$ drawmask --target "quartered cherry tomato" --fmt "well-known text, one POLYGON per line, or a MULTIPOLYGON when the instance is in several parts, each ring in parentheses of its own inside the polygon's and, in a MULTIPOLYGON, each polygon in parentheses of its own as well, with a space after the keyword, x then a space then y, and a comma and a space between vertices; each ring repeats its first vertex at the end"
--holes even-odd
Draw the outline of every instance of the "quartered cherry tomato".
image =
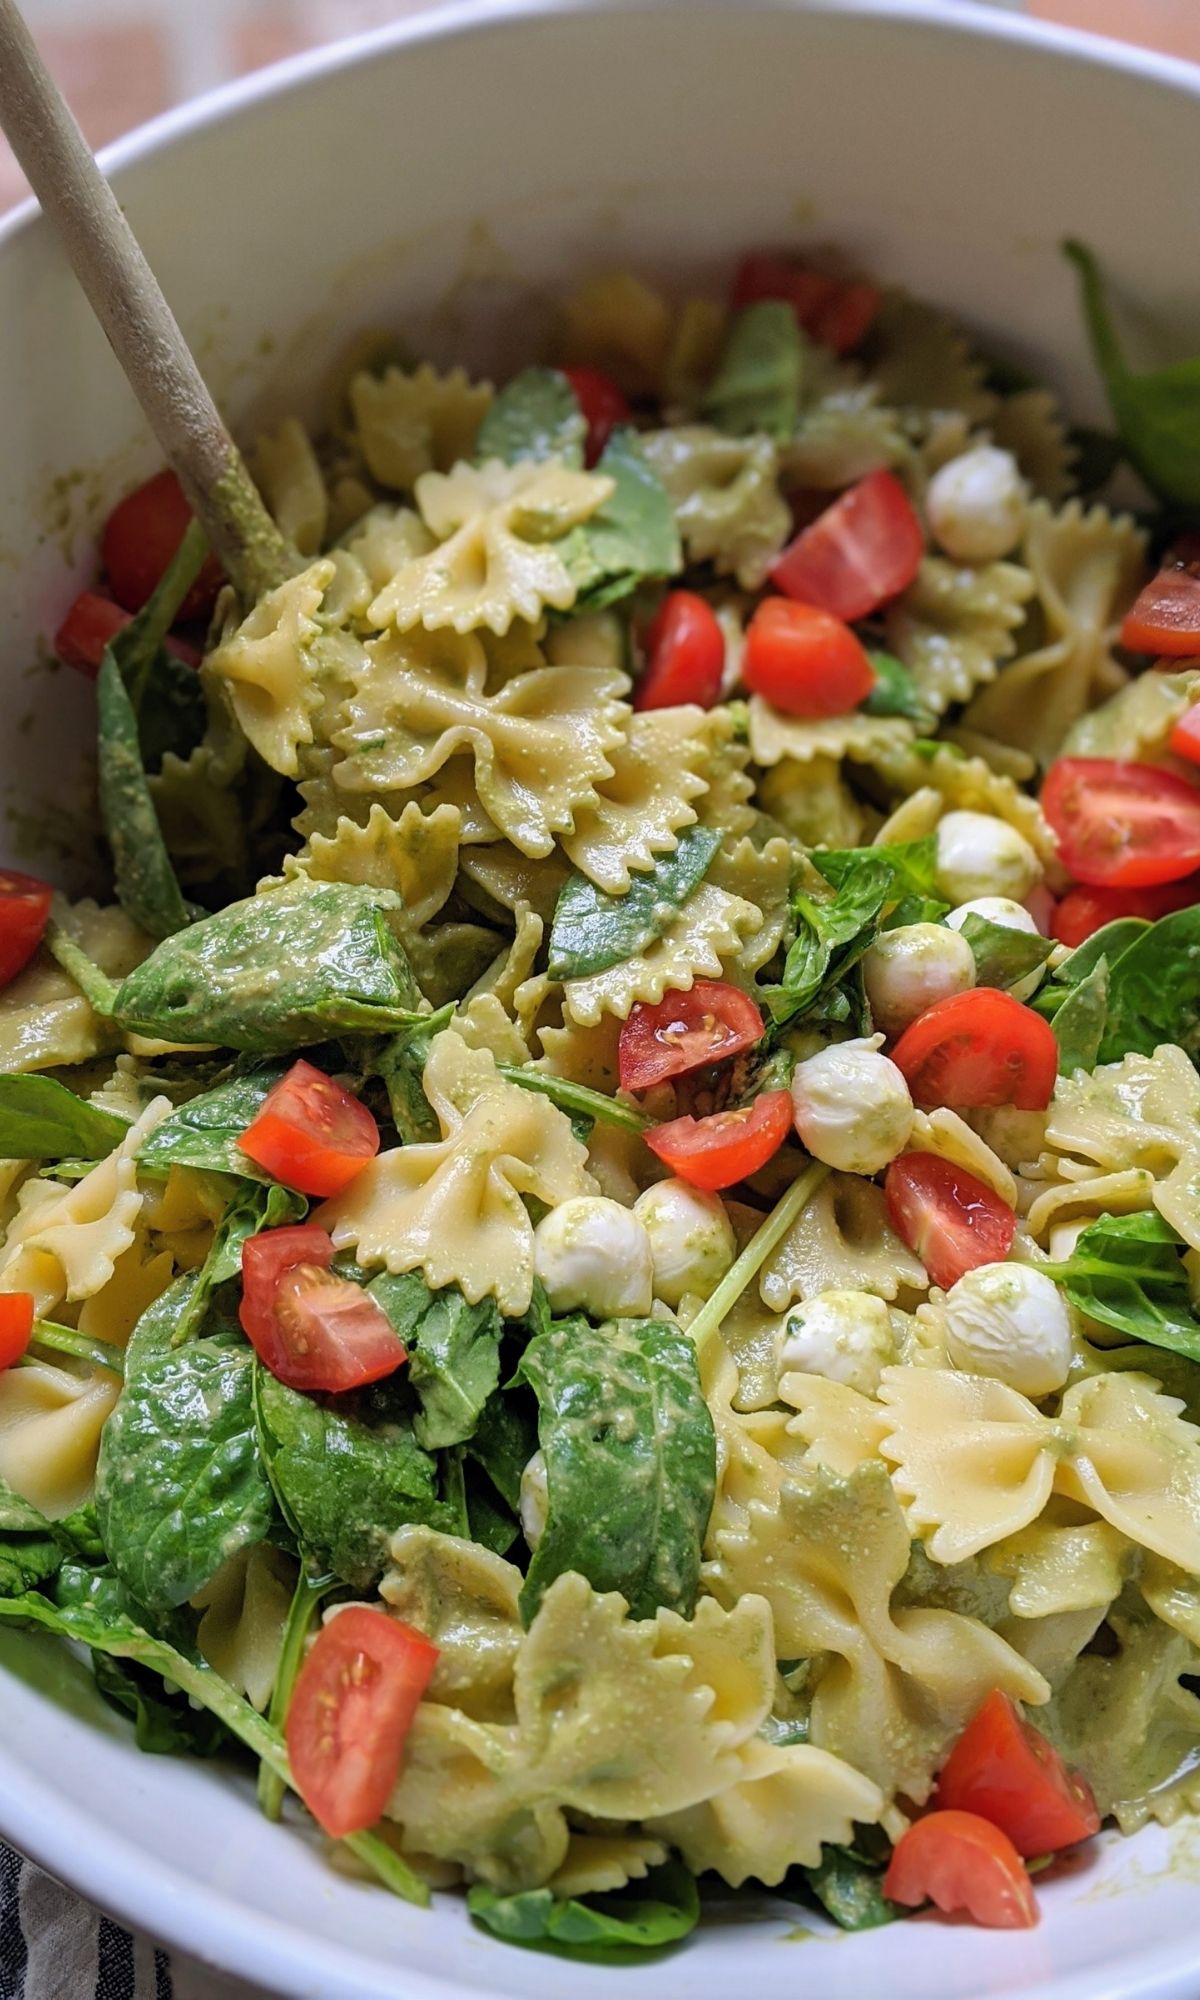
POLYGON ((936 1805, 974 1813, 1002 1829, 1020 1855, 1029 1858, 1054 1853, 1097 1834, 1102 1821, 1087 1780, 1071 1770, 1046 1738, 1025 1719, 1014 1702, 1003 1691, 992 1691, 957 1740, 937 1780, 936 1805))
POLYGON ((989 1186, 965 1170, 933 1154, 910 1152, 892 1161, 885 1174, 884 1187, 889 1220, 894 1231, 924 1265, 932 1283, 946 1290, 969 1270, 1006 1259, 1015 1236, 1016 1214, 989 1186))
POLYGON ((686 590, 670 590, 645 633, 646 667, 636 686, 632 703, 638 711, 691 703, 710 709, 720 697, 725 664, 725 637, 714 613, 704 598, 686 590))
POLYGON ((784 256, 758 252, 745 255, 737 269, 731 301, 735 309, 766 299, 780 300, 792 306, 803 329, 838 353, 845 353, 860 345, 873 324, 881 302, 881 293, 870 284, 826 276, 784 256))
POLYGON ((780 591, 806 604, 819 607, 849 623, 865 618, 906 588, 915 579, 924 551, 924 536, 914 508, 900 481, 888 470, 877 470, 855 484, 798 535, 771 564, 770 577, 780 591))
POLYGON ((864 647, 846 623, 827 611, 780 596, 767 598, 758 606, 747 629, 742 660, 742 678, 748 690, 759 694, 783 712, 806 718, 849 714, 872 690, 878 678, 864 647))
POLYGON ((1172 657, 1200 656, 1200 534, 1183 537, 1168 553, 1158 573, 1143 589, 1123 621, 1120 643, 1132 651, 1172 657))
POLYGON ((1081 944, 1095 932, 1114 920, 1131 917, 1154 922, 1167 915, 1200 902, 1200 877, 1200 873, 1179 881, 1146 888, 1107 889, 1077 886, 1067 891, 1055 906, 1047 933, 1072 948, 1081 944))
POLYGON ((27 965, 41 942, 49 916, 53 893, 50 886, 36 878, 14 870, 0 869, 0 989, 10 983, 27 965))
POLYGON ((285 1732, 291 1771, 302 1799, 327 1835, 338 1838, 372 1827, 381 1818, 397 1779, 412 1722, 439 1657, 439 1649, 417 1631, 381 1611, 365 1605, 351 1605, 330 1618, 319 1633, 300 1670, 288 1710, 285 1732))
MULTIPOLYGON (((95 591, 84 591, 74 600, 54 638, 54 650, 62 661, 92 679, 97 674, 105 652, 115 636, 131 622, 132 615, 111 599, 95 591)), ((201 656, 197 649, 174 635, 168 635, 165 646, 184 664, 198 668, 201 656)))
POLYGON ((35 1301, 32 1294, 25 1292, 0 1292, 0 1371, 10 1368, 24 1355, 31 1341, 35 1318, 35 1301))
POLYGON ((632 421, 632 413, 624 395, 613 379, 598 368, 583 365, 562 368, 562 372, 570 383, 587 424, 585 451, 586 464, 590 467, 598 461, 614 429, 632 421))
POLYGON ((909 1826, 897 1843, 881 1886, 886 1898, 912 1908, 930 1900, 943 1913, 964 1912, 980 1926, 1002 1929, 1029 1928, 1037 1923, 1037 1909, 1030 1878, 1013 1844, 997 1826, 971 1812, 933 1811, 909 1826))
POLYGON ((238 1141, 239 1149, 276 1179, 307 1194, 330 1197, 344 1189, 379 1151, 380 1131, 370 1111, 337 1082, 306 1061, 300 1059, 268 1093, 258 1113, 238 1141))
POLYGON ((683 1075, 736 1054, 758 1043, 765 1029, 759 1008, 743 990, 725 981, 699 980, 687 991, 669 992, 659 1004, 637 1003, 622 1027, 619 1042, 619 1074, 621 1089, 641 1092, 669 1078, 683 1075))
POLYGON ((246 1239, 242 1252, 243 1295, 240 1308, 240 1323, 263 1363, 277 1379, 298 1390, 341 1393, 388 1376, 407 1360, 407 1351, 379 1304, 360 1286, 331 1272, 334 1246, 327 1232, 313 1224, 272 1229, 246 1239))
MULTIPOLYGON (((102 537, 102 557, 112 594, 125 609, 134 613, 146 603, 173 558, 193 516, 174 472, 164 470, 123 499, 108 518, 102 537)), ((181 620, 204 617, 211 608, 223 578, 217 559, 208 557, 178 613, 181 620)))
POLYGON ((1108 888, 1144 887, 1181 879, 1200 867, 1200 789, 1175 773, 1149 765, 1105 759, 1064 757, 1052 764, 1040 794, 1043 811, 1057 838, 1060 858, 1067 871, 1081 883, 1108 888))
POLYGON ((971 1109, 1011 1104, 1022 1110, 1043 1110, 1049 1102, 1057 1076, 1058 1048, 1050 1023, 1007 993, 981 986, 934 1003, 905 1029, 889 1053, 907 1081, 914 1103, 923 1108, 971 1109))
POLYGON ((676 1176, 705 1191, 719 1191, 753 1175, 772 1158, 789 1134, 792 1124, 792 1099, 789 1090, 763 1093, 748 1107, 717 1113, 698 1119, 688 1115, 653 1128, 645 1134, 646 1142, 676 1176))

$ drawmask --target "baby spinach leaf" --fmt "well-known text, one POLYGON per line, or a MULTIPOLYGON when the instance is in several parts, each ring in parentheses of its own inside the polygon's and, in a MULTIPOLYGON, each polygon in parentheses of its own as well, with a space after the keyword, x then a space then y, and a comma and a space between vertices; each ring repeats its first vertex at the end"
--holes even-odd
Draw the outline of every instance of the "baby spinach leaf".
POLYGON ((698 1590, 702 1544, 714 1497, 716 1456, 712 1419, 701 1392, 695 1346, 677 1327, 649 1320, 620 1320, 598 1328, 572 1317, 528 1343, 516 1377, 533 1388, 539 1404, 538 1436, 548 1470, 548 1517, 521 1595, 521 1613, 528 1624, 549 1584, 566 1570, 580 1571, 597 1591, 621 1591, 634 1618, 650 1617, 661 1605, 691 1615, 698 1590))
POLYGON ((470 1459, 465 1449, 460 1447, 455 1452, 462 1459, 463 1495, 469 1539, 479 1543, 497 1555, 506 1555, 520 1535, 520 1528, 516 1513, 507 1505, 478 1465, 470 1459))
POLYGON ((614 481, 614 493, 587 521, 558 545, 578 588, 575 612, 598 610, 624 597, 644 581, 674 575, 682 566, 682 550, 670 497, 642 451, 633 428, 622 427, 613 432, 594 470, 614 481))
POLYGON ((479 1883, 468 1892, 468 1907, 473 1919, 506 1942, 537 1946, 568 1956, 603 1956, 608 1953, 652 1950, 676 1942, 694 1930, 701 1910, 695 1879, 681 1861, 671 1860, 622 1892, 577 1899, 558 1899, 549 1888, 506 1894, 479 1883))
POLYGON ((654 1120, 631 1104, 625 1103, 594 1088, 568 1079, 549 1075, 525 1066, 501 1063, 497 1066, 502 1076, 524 1088, 545 1096, 574 1119, 585 1120, 589 1126, 598 1121, 616 1126, 627 1131, 641 1133, 653 1124, 654 1120))
POLYGON ((1129 1052, 1152 1054, 1161 1043, 1176 1043, 1200 1067, 1200 906, 1192 906, 1163 917, 1136 938, 1109 963, 1107 1021, 1099 1052, 1100 1062, 1116 1061, 1129 1052))
POLYGON ((189 1699, 166 1685, 159 1676, 136 1664, 118 1661, 101 1652, 92 1651, 92 1668, 97 1687, 110 1706, 134 1719, 137 1748, 149 1754, 188 1754, 206 1758, 219 1753, 230 1743, 230 1733, 224 1723, 206 1709, 194 1707, 189 1699))
POLYGON ((1068 1260, 1043 1268, 1060 1281, 1068 1297, 1080 1310, 1136 1340, 1200 1361, 1200 1319, 1192 1308, 1188 1278, 1181 1256, 1187 1245, 1156 1211, 1117 1217, 1103 1217, 1082 1231, 1068 1260))
POLYGON ((1056 970, 1053 976, 1056 984, 1071 987, 1079 985, 1098 965, 1102 958, 1110 966, 1133 943, 1152 928, 1147 920, 1131 917, 1116 919, 1103 926, 1072 951, 1056 970))
POLYGON ((30 1503, 13 1491, 4 1480, 0 1480, 0 1597, 12 1597, 45 1582, 57 1572, 64 1558, 64 1546, 51 1523, 30 1503))
POLYGON ((764 300, 747 306, 734 316, 718 370, 703 400, 702 409, 717 428, 738 435, 761 431, 780 441, 793 437, 798 423, 807 349, 792 308, 782 301, 764 300))
POLYGON ((487 1298, 472 1306, 456 1287, 433 1293, 417 1273, 397 1275, 381 1273, 366 1288, 381 1306, 410 1353, 408 1376, 421 1406, 412 1426, 418 1443, 429 1451, 460 1443, 472 1436, 483 1408, 499 1383, 501 1322, 494 1300, 487 1298))
POLYGON ((854 1019, 870 1025, 856 968, 879 931, 904 903, 915 903, 938 914, 946 906, 929 901, 935 879, 936 842, 929 838, 920 841, 857 849, 811 851, 809 859, 834 892, 821 896, 817 877, 794 893, 792 911, 793 933, 785 959, 782 983, 761 989, 760 996, 771 1015, 776 1030, 809 1013, 830 1021, 854 1019))
POLYGON ((421 999, 406 958, 387 922, 388 911, 402 907, 400 897, 378 888, 297 879, 231 905, 165 941, 121 982, 114 1005, 115 1017, 124 1028, 174 1041, 211 1043, 255 1053, 282 1053, 342 1030, 354 1032, 422 1025, 421 999))
POLYGON ((887 1899, 882 1892, 882 1867, 859 1856, 853 1849, 826 1844, 820 1863, 802 1870, 808 1889, 828 1914, 843 1930, 856 1931, 876 1928, 912 1913, 887 1899))
POLYGON ((1053 1014, 1052 1023, 1058 1046, 1058 1072, 1069 1077, 1081 1069, 1090 1073, 1096 1065, 1107 1025, 1109 972, 1107 960, 1102 957, 1079 981, 1064 989, 1066 996, 1053 1014))
POLYGON ((253 1351, 243 1337, 226 1328, 176 1346, 177 1318, 197 1280, 190 1274, 178 1280, 140 1319, 128 1346, 123 1391, 102 1432, 96 1491, 101 1537, 117 1572, 139 1602, 156 1611, 180 1605, 196 1593, 228 1558, 265 1538, 274 1518, 273 1494, 258 1450, 253 1403, 253 1351))
POLYGON ((722 839, 720 830, 694 825, 681 831, 675 852, 660 857, 652 870, 632 876, 629 890, 621 897, 607 894, 581 875, 571 875, 560 893, 549 938, 549 977, 564 980, 590 976, 630 959, 664 934, 708 870, 722 839))
POLYGON ((46 1160, 79 1159, 91 1161, 107 1156, 122 1141, 129 1128, 126 1120, 91 1104, 48 1075, 4 1075, 0 1077, 0 1158, 46 1160))
POLYGON ((839 849, 816 848, 810 851, 810 860, 834 887, 838 888, 866 862, 883 858, 893 874, 897 901, 902 896, 910 895, 927 900, 937 900, 937 845, 935 836, 930 835, 918 840, 861 848, 839 849))
POLYGON ((970 945, 975 961, 977 985, 1008 990, 1044 964, 1056 949, 1056 940, 992 921, 973 912, 962 922, 961 933, 970 945))
POLYGON ((307 1211, 307 1198, 277 1183, 239 1189, 222 1217, 203 1265, 197 1274, 191 1291, 177 1312, 173 1339, 176 1346, 200 1331, 211 1312, 218 1288, 240 1275, 243 1246, 247 1238, 267 1230, 302 1220, 307 1211))
POLYGON ((558 456, 571 466, 581 466, 587 425, 571 383, 560 370, 544 367, 530 367, 517 374, 495 398, 480 428, 474 452, 478 460, 499 458, 510 464, 525 459, 540 460, 558 456))
POLYGON ((265 1181, 270 1178, 240 1149, 237 1142, 258 1113, 269 1090, 286 1072, 287 1064, 260 1065, 231 1076, 211 1090, 186 1101, 157 1125, 139 1148, 138 1165, 143 1172, 166 1174, 173 1165, 235 1175, 248 1180, 265 1181))
POLYGON ((1130 369, 1113 326, 1098 265, 1091 251, 1079 241, 1068 241, 1062 247, 1079 272, 1083 308, 1095 359, 1122 442, 1130 460, 1154 490, 1164 498, 1192 507, 1200 505, 1200 357, 1141 373, 1130 369))
POLYGON ((868 656, 877 676, 875 686, 860 705, 862 712, 876 716, 899 716, 912 720, 923 732, 931 732, 936 726, 937 716, 923 701, 911 672, 899 659, 881 649, 867 648, 868 656))
POLYGON ((519 1510, 521 1481, 524 1468, 537 1449, 536 1404, 524 1390, 496 1391, 484 1406, 468 1446, 468 1454, 484 1471, 508 1508, 515 1514, 519 1510))

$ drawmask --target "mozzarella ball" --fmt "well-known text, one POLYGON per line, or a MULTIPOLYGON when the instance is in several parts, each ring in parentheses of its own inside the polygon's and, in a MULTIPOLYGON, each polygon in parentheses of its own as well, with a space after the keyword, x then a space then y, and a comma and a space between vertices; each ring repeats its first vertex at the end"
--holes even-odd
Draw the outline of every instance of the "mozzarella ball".
POLYGON ((654 1295, 670 1307, 677 1307, 687 1293, 706 1300, 733 1264, 736 1254, 736 1236, 722 1201, 717 1195, 697 1189, 678 1179, 668 1179, 651 1186, 635 1202, 633 1211, 648 1236, 652 1253, 654 1295))
POLYGON ((913 1106, 904 1077, 894 1063, 878 1052, 882 1036, 831 1045, 796 1066, 792 1082, 795 1125, 801 1141, 812 1157, 842 1171, 870 1175, 880 1172, 907 1144, 913 1120, 913 1106))
MULTIPOLYGON (((1020 903, 1006 896, 982 896, 963 903, 948 913, 943 922, 958 932, 969 915, 974 914, 991 923, 1021 931, 1036 937, 1042 935, 1034 916, 1020 903)), ((1045 966, 1039 965, 1009 989, 1015 999, 1026 1002, 1036 990, 1044 977, 1045 966)))
POLYGON ((886 1302, 873 1295, 849 1289, 829 1289, 790 1310, 780 1328, 777 1353, 780 1375, 795 1371, 819 1375, 872 1396, 878 1388, 882 1369, 896 1361, 896 1351, 886 1302))
POLYGON ((864 955, 862 963, 866 991, 875 1025, 889 1035, 895 1035, 931 1005, 969 989, 975 984, 975 959, 968 942, 942 924, 921 922, 882 932, 864 955))
POLYGON ((1009 555, 1023 538, 1027 514, 1027 491, 1016 460, 1010 452, 990 445, 979 445, 944 464, 930 481, 926 495, 926 510, 932 536, 956 563, 983 563, 1009 555))
POLYGON ((1041 866, 1032 847, 1018 831, 993 815, 967 810, 956 810, 945 815, 936 829, 936 866, 939 890, 953 905, 995 895, 1021 902, 1041 876, 1041 866))
POLYGON ((519 1509, 522 1531, 530 1549, 535 1550, 545 1529, 549 1510, 547 1466, 544 1453, 540 1450, 526 1463, 520 1480, 519 1509))
POLYGON ((1013 1263, 991 1263, 967 1272, 946 1294, 947 1349, 953 1365, 963 1371, 988 1376, 1032 1398, 1041 1398, 1065 1386, 1072 1361, 1071 1326, 1067 1308, 1053 1280, 1030 1266, 1013 1263))
POLYGON ((535 1230, 535 1271, 544 1286, 552 1309, 557 1313, 580 1310, 597 1319, 647 1313, 651 1308, 653 1264, 650 1241, 640 1219, 619 1203, 606 1197, 580 1196, 565 1201, 544 1217, 535 1230))

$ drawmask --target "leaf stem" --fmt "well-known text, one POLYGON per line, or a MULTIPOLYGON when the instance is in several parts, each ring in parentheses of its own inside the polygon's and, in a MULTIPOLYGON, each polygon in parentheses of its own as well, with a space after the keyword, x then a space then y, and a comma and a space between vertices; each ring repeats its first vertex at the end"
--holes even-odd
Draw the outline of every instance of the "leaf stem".
POLYGON ((830 1172, 829 1166, 817 1161, 809 1161, 749 1241, 729 1271, 687 1328, 690 1336, 699 1348, 716 1332, 768 1257, 787 1233, 830 1172))
POLYGON ((90 1362, 120 1376, 124 1375, 124 1354, 121 1349, 106 1342, 91 1339, 75 1330, 39 1318, 32 1337, 32 1344, 90 1362))
MULTIPOLYGON (((313 1578, 301 1567, 286 1623, 268 1714, 268 1722, 282 1733, 306 1641, 322 1597, 335 1585, 336 1580, 330 1573, 313 1578)), ((286 1786, 279 1773, 264 1761, 260 1765, 257 1791, 260 1808, 269 1820, 278 1821, 281 1815, 286 1786)))
POLYGON ((56 895, 43 940, 46 948, 78 987, 95 1012, 105 1017, 113 1016, 119 986, 104 973, 87 955, 68 929, 69 907, 62 897, 56 895))
POLYGON ((1116 336, 1109 312, 1104 285, 1096 259, 1086 245, 1075 239, 1066 239, 1062 246, 1064 254, 1074 264, 1079 275, 1083 309, 1093 347, 1094 357, 1109 390, 1127 380, 1129 370, 1116 336))
POLYGON ((576 1115, 582 1115, 639 1134, 651 1127, 654 1121, 646 1114, 586 1085, 515 1065, 500 1063, 497 1067, 499 1074, 508 1081, 549 1098, 563 1111, 576 1115))

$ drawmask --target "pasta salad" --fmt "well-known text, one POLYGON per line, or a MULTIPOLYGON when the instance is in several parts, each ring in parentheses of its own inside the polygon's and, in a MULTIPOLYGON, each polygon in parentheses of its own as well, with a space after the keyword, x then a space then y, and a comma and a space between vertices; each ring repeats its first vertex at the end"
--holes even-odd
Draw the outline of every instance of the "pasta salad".
POLYGON ((1195 369, 1133 370, 1091 254, 1071 245, 1116 432, 1073 428, 1052 396, 911 297, 773 253, 744 257, 727 298, 670 300, 629 274, 592 278, 563 301, 559 347, 498 387, 387 348, 343 379, 319 433, 292 416, 258 439, 251 464, 278 531, 223 577, 168 472, 121 501, 103 533, 103 578, 69 608, 56 649, 96 682, 98 786, 113 900, 71 903, 33 875, 0 873, 0 1615, 74 1642, 144 1749, 256 1761, 260 1805, 309 1821, 411 1901, 462 1885, 474 1920, 501 1938, 570 1952, 660 1947, 690 1933, 706 1900, 752 1884, 863 1929, 931 1904, 1000 1927, 1037 1921, 1030 1863, 1200 1806, 1200 538, 1195 369))

